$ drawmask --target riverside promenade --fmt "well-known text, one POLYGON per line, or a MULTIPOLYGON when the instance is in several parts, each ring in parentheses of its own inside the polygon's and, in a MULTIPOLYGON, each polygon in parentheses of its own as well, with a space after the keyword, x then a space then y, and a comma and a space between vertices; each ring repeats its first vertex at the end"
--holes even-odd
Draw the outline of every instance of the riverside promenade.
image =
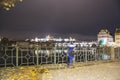
POLYGON ((61 64, 54 66, 56 65, 44 65, 45 68, 49 70, 45 72, 45 74, 43 73, 42 75, 35 72, 36 71, 35 68, 37 67, 33 66, 25 66, 25 67, 23 66, 19 68, 0 68, 0 80, 120 80, 120 61, 107 61, 109 62, 105 61, 106 62, 101 61, 103 62, 90 62, 89 64, 83 63, 73 63, 75 64, 71 67, 69 68, 65 65, 67 64, 61 64))
POLYGON ((0 60, 0 80, 120 80, 120 48, 107 47, 85 48, 77 48, 75 51, 75 57, 73 61, 73 65, 72 66, 68 68, 67 65, 68 56, 67 55, 64 51, 65 51, 65 48, 60 49, 59 53, 57 53, 58 48, 53 49, 45 48, 45 50, 43 49, 45 51, 43 54, 41 48, 37 46, 37 48, 27 48, 13 47, 9 47, 1 49, 0 60), (50 53, 48 52, 51 51, 50 53))

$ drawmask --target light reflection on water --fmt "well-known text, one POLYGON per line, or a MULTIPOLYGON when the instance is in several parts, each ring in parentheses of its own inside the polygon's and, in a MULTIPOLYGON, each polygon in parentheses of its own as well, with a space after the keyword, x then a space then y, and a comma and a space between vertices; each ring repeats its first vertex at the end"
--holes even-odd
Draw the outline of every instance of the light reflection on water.
POLYGON ((50 55, 54 53, 58 53, 58 54, 62 53, 67 54, 68 50, 37 50, 39 51, 35 50, 35 52, 36 56, 38 52, 38 54, 43 54, 50 55))

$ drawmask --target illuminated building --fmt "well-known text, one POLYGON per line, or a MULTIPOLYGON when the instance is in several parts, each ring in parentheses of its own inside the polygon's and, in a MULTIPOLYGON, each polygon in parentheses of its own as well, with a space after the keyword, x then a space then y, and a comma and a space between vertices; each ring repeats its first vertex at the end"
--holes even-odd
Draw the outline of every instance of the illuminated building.
POLYGON ((37 38, 37 37, 34 39, 29 40, 32 42, 39 42, 43 43, 52 42, 56 45, 55 46, 63 47, 61 46, 67 47, 72 41, 74 45, 81 47, 89 47, 98 46, 98 45, 97 41, 78 41, 74 38, 71 37, 67 38, 60 38, 62 37, 56 38, 52 36, 49 35, 44 38, 37 38))
POLYGON ((55 38, 52 36, 48 35, 44 38, 38 38, 36 37, 35 39, 31 39, 32 43, 33 41, 38 42, 45 42, 49 41, 60 42, 64 41, 65 42, 73 42, 77 40, 71 37, 69 38, 64 38, 64 39, 60 37, 61 38, 55 38))
POLYGON ((117 28, 115 32, 115 42, 116 44, 120 44, 120 28, 117 28))
POLYGON ((113 38, 110 34, 110 33, 107 29, 104 29, 100 30, 100 31, 97 36, 98 36, 98 43, 101 45, 107 45, 109 43, 113 43, 113 38))

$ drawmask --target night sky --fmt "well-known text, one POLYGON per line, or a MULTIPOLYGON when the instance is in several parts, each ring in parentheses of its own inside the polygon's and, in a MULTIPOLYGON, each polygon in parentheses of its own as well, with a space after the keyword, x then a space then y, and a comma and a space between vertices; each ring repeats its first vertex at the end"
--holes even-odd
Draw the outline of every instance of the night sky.
POLYGON ((50 35, 56 34, 57 35, 61 35, 60 37, 64 36, 65 35, 71 35, 75 37, 79 37, 79 39, 96 39, 98 32, 102 29, 108 29, 111 33, 113 35, 115 31, 116 27, 120 28, 120 0, 24 0, 23 3, 17 3, 17 5, 15 7, 11 9, 11 11, 0 10, 0 35, 3 36, 13 39, 24 39, 28 38, 41 37, 49 34, 50 35))

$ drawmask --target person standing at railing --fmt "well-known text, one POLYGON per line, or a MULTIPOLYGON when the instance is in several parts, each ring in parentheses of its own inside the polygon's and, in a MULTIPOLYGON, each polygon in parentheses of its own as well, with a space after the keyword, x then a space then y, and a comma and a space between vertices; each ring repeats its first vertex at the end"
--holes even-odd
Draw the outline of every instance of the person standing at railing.
POLYGON ((74 57, 74 50, 75 44, 74 46, 72 42, 69 46, 68 44, 69 51, 68 49, 68 66, 69 68, 71 64, 72 65, 74 57))

